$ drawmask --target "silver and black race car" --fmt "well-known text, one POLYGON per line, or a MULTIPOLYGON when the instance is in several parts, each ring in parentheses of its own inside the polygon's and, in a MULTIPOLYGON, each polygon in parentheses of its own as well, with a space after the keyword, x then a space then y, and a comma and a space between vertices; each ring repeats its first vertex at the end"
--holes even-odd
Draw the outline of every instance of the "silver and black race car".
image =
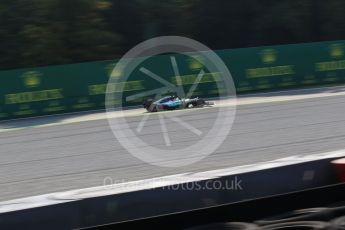
POLYGON ((167 96, 155 101, 152 99, 147 99, 143 104, 144 108, 149 112, 153 112, 171 110, 180 109, 191 108, 209 106, 214 104, 214 103, 206 101, 203 99, 197 97, 195 98, 184 98, 182 99, 176 96, 167 96))

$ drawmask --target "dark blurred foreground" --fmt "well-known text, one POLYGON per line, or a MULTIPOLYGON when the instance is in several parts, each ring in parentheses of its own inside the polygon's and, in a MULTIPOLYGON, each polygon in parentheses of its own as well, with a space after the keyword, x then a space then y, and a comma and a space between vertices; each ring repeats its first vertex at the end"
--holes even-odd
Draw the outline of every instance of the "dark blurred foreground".
POLYGON ((98 229, 102 230, 135 229, 160 229, 183 230, 258 230, 292 229, 295 230, 299 229, 303 230, 314 229, 338 230, 345 229, 345 201, 343 195, 345 191, 345 184, 336 184, 338 185, 329 186, 292 193, 247 201, 205 209, 191 211, 162 216, 110 225, 99 226, 83 230, 91 230, 98 229))

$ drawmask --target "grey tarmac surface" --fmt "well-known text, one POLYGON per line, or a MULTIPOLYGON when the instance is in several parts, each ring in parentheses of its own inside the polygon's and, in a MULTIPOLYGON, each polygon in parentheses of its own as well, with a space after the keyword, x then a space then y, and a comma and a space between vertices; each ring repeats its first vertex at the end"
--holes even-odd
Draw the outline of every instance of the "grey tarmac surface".
MULTIPOLYGON (((345 96, 328 97, 308 99, 295 101, 275 102, 238 106, 235 120, 232 129, 225 142, 211 155, 201 161, 188 166, 177 168, 166 168, 154 166, 141 161, 129 154, 119 143, 114 136, 106 120, 98 120, 46 127, 29 128, 0 133, 0 201, 48 193, 103 185, 104 178, 109 177, 117 183, 156 177, 173 174, 211 170, 271 160, 298 154, 310 154, 343 149, 345 145, 345 96)), ((217 108, 205 108, 207 109, 193 110, 179 114, 185 121, 189 121, 194 127, 202 131, 207 131, 217 113, 217 108)), ((149 118, 140 135, 146 141, 160 148, 166 148, 162 132, 157 119, 157 114, 149 118)), ((191 144, 195 137, 182 127, 173 123, 166 123, 172 143, 177 144, 182 148, 191 144)), ((15 128, 23 125, 23 121, 14 121, 0 124, 0 127, 7 126, 15 128)), ((136 127, 143 116, 135 116, 128 118, 132 127, 136 127)), ((44 123, 46 118, 36 118, 25 122, 44 123)), ((63 116, 55 116, 48 119, 55 120, 63 118, 63 116)))

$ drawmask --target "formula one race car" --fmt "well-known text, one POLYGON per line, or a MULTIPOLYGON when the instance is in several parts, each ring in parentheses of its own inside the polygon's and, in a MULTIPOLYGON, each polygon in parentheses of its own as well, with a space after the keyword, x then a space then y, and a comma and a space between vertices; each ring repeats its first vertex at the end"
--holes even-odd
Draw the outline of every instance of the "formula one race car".
POLYGON ((170 110, 181 109, 189 108, 202 107, 212 105, 215 103, 204 101, 206 100, 197 97, 195 98, 186 98, 180 99, 179 97, 175 96, 167 96, 155 101, 152 99, 147 99, 143 104, 144 108, 149 112, 153 112, 170 110))

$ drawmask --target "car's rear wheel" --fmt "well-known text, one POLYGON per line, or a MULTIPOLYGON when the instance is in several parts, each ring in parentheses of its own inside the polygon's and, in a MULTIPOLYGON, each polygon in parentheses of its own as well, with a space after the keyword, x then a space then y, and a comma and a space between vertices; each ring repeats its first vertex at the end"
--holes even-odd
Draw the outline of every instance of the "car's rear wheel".
POLYGON ((157 112, 158 111, 157 106, 154 106, 151 111, 152 112, 157 112))

